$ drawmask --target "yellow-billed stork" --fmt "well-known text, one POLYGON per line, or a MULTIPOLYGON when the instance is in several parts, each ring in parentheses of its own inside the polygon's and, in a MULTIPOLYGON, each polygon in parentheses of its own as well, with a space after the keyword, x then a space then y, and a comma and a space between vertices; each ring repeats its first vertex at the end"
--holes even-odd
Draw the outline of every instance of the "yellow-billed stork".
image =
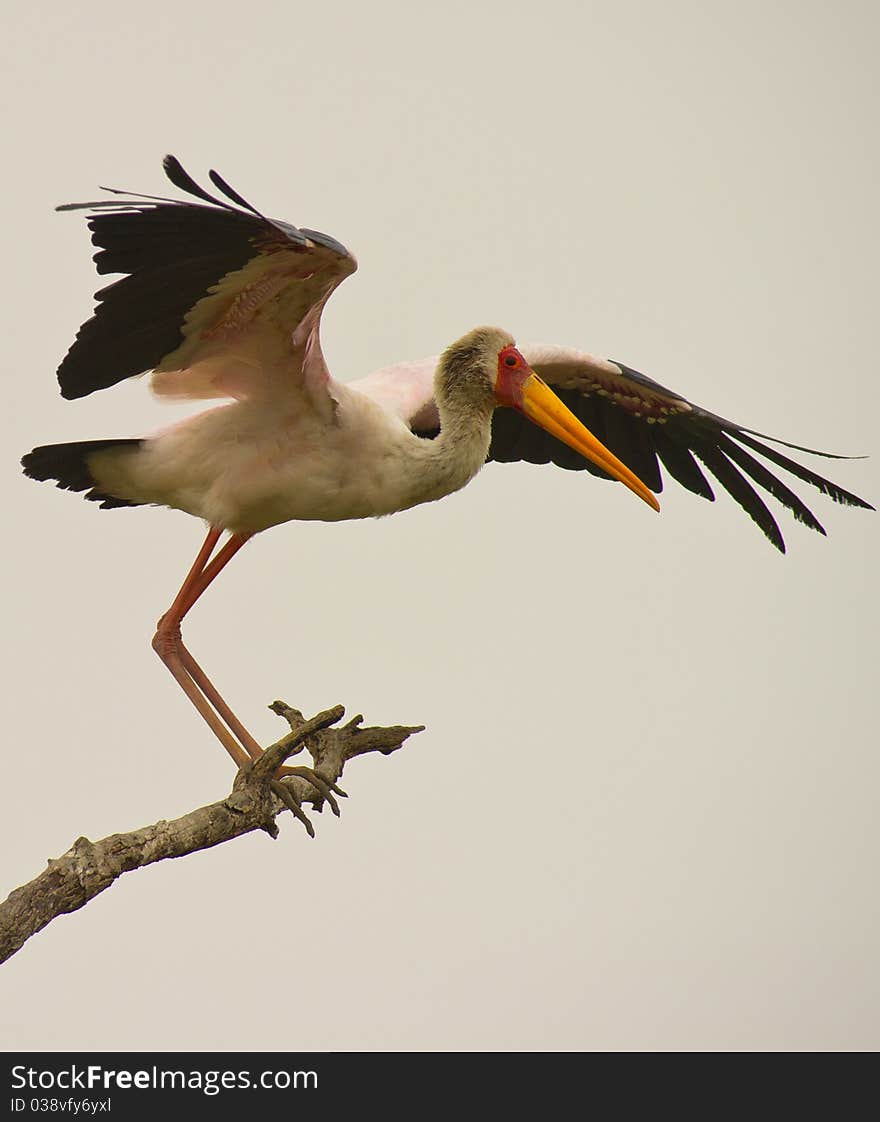
MULTIPOLYGON (((209 177, 223 198, 208 193, 169 155, 163 165, 170 182, 200 202, 112 191, 123 198, 61 206, 60 210, 88 209, 98 273, 125 275, 97 293, 98 309, 80 329, 57 373, 63 397, 78 398, 150 370, 157 395, 225 402, 148 438, 97 440, 37 447, 22 459, 27 476, 79 492, 106 508, 156 504, 182 510, 207 522, 208 535, 179 593, 159 622, 152 644, 239 767, 262 752, 182 643, 180 622, 222 568, 251 536, 276 524, 296 519, 333 521, 384 515, 443 497, 465 486, 488 460, 550 463, 620 481, 657 511, 661 467, 692 493, 714 499, 704 467, 751 516, 777 548, 784 551, 782 534, 755 485, 786 506, 796 519, 824 534, 819 522, 798 496, 751 453, 755 453, 842 504, 869 508, 869 504, 763 442, 771 438, 718 417, 619 362, 558 346, 520 346, 499 327, 477 327, 435 358, 395 365, 345 385, 332 380, 322 354, 318 330, 324 304, 337 285, 357 268, 353 255, 331 236, 266 218, 212 170, 209 177)), ((804 453, 814 450, 774 441, 804 453)))

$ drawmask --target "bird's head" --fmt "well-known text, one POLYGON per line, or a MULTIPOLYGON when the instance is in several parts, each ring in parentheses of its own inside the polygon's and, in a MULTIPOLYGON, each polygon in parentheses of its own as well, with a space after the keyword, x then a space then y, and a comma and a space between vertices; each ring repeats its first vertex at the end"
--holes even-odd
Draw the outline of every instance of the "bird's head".
POLYGON ((490 412, 499 407, 511 407, 522 413, 530 420, 601 468, 613 478, 621 482, 655 510, 659 511, 659 503, 648 487, 587 429, 527 363, 508 332, 496 327, 477 327, 446 349, 437 368, 437 398, 455 399, 472 412, 490 412))

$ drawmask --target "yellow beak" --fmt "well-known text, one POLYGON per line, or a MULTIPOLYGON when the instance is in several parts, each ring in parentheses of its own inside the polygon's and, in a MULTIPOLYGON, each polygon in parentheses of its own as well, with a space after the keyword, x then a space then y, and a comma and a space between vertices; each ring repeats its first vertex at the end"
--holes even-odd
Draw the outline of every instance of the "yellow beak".
POLYGON ((533 372, 522 385, 521 409, 529 419, 601 468, 609 475, 622 483, 658 513, 660 509, 658 500, 643 482, 599 441, 589 431, 540 378, 533 372))

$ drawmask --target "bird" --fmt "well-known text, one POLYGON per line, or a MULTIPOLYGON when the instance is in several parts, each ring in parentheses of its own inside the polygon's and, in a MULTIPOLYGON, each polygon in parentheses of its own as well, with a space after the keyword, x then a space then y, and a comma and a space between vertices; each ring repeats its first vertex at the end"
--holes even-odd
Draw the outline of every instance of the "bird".
MULTIPOLYGON (((252 763, 263 751, 182 642, 181 622, 226 565, 254 535, 292 519, 334 521, 382 516, 447 496, 468 484, 488 461, 548 463, 620 482, 657 512, 664 472, 694 495, 715 500, 706 472, 742 507, 779 551, 786 551, 780 528, 758 489, 775 499, 798 521, 824 535, 824 528, 799 496, 755 454, 844 506, 874 508, 780 450, 831 456, 730 422, 624 364, 560 345, 519 345, 508 331, 492 326, 475 327, 434 357, 392 365, 345 384, 331 377, 320 344, 321 312, 334 289, 358 267, 351 252, 330 235, 264 216, 214 170, 208 171, 214 194, 190 177, 176 157, 167 155, 163 171, 183 199, 102 188, 111 198, 59 206, 58 211, 87 210, 98 273, 121 276, 95 294, 97 304, 57 369, 62 397, 74 400, 151 371, 151 390, 159 397, 218 402, 148 437, 80 441, 38 446, 21 459, 26 476, 75 492, 107 509, 160 504, 203 520, 207 536, 176 596, 158 622, 152 645, 239 769, 252 763)), ((284 768, 311 781, 321 791, 322 779, 309 768, 284 768)))

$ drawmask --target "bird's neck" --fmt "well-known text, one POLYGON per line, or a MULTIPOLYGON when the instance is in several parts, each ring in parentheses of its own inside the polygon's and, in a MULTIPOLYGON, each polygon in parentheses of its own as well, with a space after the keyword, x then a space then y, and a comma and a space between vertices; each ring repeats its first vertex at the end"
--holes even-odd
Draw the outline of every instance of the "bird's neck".
POLYGON ((422 477, 429 498, 438 498, 461 488, 477 473, 486 461, 491 441, 492 408, 458 407, 454 400, 439 402, 440 433, 434 440, 421 442, 425 462, 422 477))

